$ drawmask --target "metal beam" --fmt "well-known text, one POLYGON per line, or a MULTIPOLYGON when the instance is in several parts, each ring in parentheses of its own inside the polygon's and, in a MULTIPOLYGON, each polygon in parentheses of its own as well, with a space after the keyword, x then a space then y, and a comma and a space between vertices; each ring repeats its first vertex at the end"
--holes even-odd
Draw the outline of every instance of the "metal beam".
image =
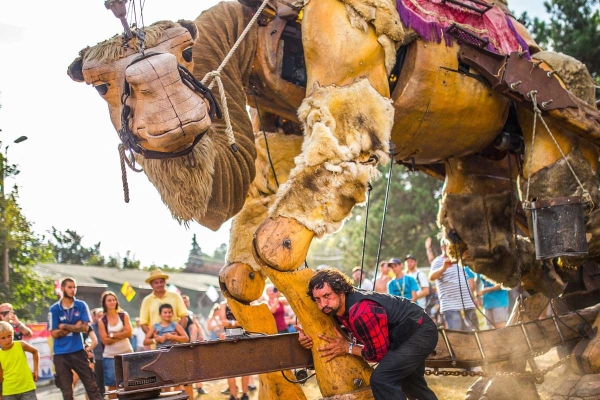
POLYGON ((163 349, 119 355, 115 356, 115 370, 117 382, 122 382, 117 391, 119 399, 137 398, 142 399, 154 398, 161 387, 170 387, 181 384, 205 381, 298 368, 313 367, 311 351, 303 348, 298 341, 298 332, 290 334, 245 336, 240 338, 203 342, 179 344, 163 349))

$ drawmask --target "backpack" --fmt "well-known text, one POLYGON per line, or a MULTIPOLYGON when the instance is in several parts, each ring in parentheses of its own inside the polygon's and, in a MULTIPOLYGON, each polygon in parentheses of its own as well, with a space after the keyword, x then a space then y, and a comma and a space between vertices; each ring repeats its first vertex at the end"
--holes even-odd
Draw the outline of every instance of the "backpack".
MULTIPOLYGON (((108 322, 107 315, 104 315, 101 319, 104 324, 105 328, 107 334, 109 334, 108 329, 108 322)), ((125 313, 123 312, 118 312, 119 317, 123 325, 125 324, 125 313)))
MULTIPOLYGON (((432 306, 436 300, 437 297, 432 286, 432 285, 427 276, 425 276, 429 289, 429 293, 430 294, 425 297, 425 305, 426 303, 425 310, 426 310, 432 306)), ((422 271, 418 270, 417 277, 417 282, 420 286, 420 283, 419 274, 424 274, 422 271)))

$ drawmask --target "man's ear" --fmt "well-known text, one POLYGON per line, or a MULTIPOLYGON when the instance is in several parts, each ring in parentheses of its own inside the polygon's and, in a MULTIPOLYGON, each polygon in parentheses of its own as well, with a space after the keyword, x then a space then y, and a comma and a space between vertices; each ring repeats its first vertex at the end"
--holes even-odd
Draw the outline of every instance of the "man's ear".
POLYGON ((183 20, 178 20, 177 23, 178 23, 189 31, 191 36, 194 41, 197 39, 198 35, 198 31, 196 26, 194 22, 189 20, 185 20, 181 19, 183 20))
POLYGON ((71 78, 73 80, 77 82, 84 82, 84 79, 82 71, 82 66, 83 60, 81 56, 75 59, 68 68, 67 73, 71 78))

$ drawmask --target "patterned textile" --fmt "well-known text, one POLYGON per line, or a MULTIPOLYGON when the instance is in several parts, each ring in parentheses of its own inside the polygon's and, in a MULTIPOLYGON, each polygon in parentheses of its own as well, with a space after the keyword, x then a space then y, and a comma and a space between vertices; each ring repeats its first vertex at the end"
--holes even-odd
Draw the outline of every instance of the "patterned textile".
MULTIPOLYGON (((451 46, 454 38, 445 31, 454 24, 472 33, 489 41, 487 49, 498 54, 506 55, 516 51, 529 51, 527 44, 517 33, 508 15, 495 6, 482 14, 461 6, 441 0, 396 0, 397 9, 404 25, 413 29, 425 40, 440 43, 443 37, 447 46, 451 46)), ((478 5, 467 0, 461 0, 467 4, 483 10, 482 6, 478 5)))
POLYGON ((369 300, 363 300, 351 307, 347 314, 341 317, 335 316, 341 324, 345 326, 364 347, 362 353, 365 359, 369 361, 376 362, 380 361, 388 351, 390 342, 388 328, 388 321, 387 314, 383 307, 375 301, 369 300))

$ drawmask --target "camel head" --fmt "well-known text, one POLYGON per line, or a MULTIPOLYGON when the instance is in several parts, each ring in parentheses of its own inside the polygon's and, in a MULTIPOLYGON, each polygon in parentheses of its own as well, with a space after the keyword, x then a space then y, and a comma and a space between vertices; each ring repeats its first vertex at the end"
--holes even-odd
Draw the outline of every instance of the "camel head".
POLYGON ((169 21, 160 21, 138 32, 132 39, 128 40, 119 35, 93 46, 83 49, 68 69, 68 74, 73 80, 93 86, 101 97, 108 103, 111 120, 126 147, 148 158, 164 158, 180 155, 193 147, 207 130, 211 123, 211 116, 216 109, 211 93, 188 72, 193 69, 192 46, 197 36, 197 30, 193 22, 183 21, 176 23, 169 21), (145 52, 139 52, 142 46, 146 47, 145 52), (142 34, 145 40, 140 40, 142 34))

